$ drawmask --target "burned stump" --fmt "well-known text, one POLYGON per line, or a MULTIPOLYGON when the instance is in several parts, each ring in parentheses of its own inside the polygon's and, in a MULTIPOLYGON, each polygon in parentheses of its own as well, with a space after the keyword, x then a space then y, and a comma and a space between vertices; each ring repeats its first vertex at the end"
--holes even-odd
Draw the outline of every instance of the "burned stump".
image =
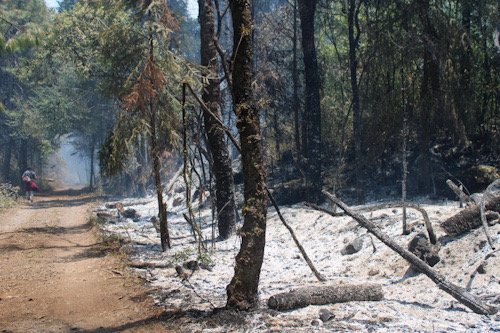
POLYGON ((419 233, 411 240, 408 246, 408 250, 414 254, 419 258, 425 262, 431 267, 436 265, 440 260, 438 253, 440 248, 438 246, 430 244, 425 234, 419 233))

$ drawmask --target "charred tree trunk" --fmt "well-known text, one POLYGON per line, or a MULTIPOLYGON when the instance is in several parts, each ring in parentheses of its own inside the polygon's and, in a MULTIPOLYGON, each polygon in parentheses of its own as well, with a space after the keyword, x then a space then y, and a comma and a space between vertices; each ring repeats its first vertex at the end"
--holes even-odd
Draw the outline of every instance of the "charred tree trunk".
POLYGON ((245 310, 255 307, 259 301, 257 293, 261 268, 263 260, 265 241, 267 205, 266 180, 261 148, 259 116, 252 89, 252 60, 253 56, 251 6, 251 0, 230 0, 229 3, 232 15, 234 33, 233 38, 233 70, 232 74, 234 111, 237 117, 237 127, 240 135, 242 163, 244 180, 244 206, 242 211, 244 215, 244 222, 241 232, 242 242, 240 250, 236 258, 235 274, 227 288, 227 307, 241 310, 245 310))
POLYGON ((155 187, 157 196, 158 208, 159 212, 158 214, 160 226, 160 235, 162 251, 165 251, 166 249, 171 247, 169 238, 167 218, 166 205, 163 200, 163 187, 161 183, 160 163, 160 151, 158 146, 156 130, 156 115, 151 111, 150 121, 151 133, 150 143, 153 166, 153 175, 155 183, 155 187))
POLYGON ((3 163, 2 170, 3 177, 4 181, 8 182, 10 179, 11 165, 13 149, 15 142, 13 138, 9 138, 9 141, 5 150, 3 163))
POLYGON ((299 156, 301 151, 300 130, 300 105, 298 89, 299 90, 298 84, 299 80, 298 65, 297 55, 298 33, 298 21, 297 23, 298 15, 298 7, 297 0, 294 0, 293 33, 293 56, 292 69, 293 91, 293 103, 294 121, 295 143, 295 147, 296 151, 299 156))
POLYGON ((344 285, 322 286, 314 286, 301 288, 284 293, 273 295, 268 301, 269 308, 279 310, 290 310, 305 307, 311 305, 321 305, 347 302, 354 301, 379 301, 383 299, 383 293, 381 285, 373 284, 366 284, 354 285, 348 284, 344 285))
POLYGON ((419 147, 420 159, 418 166, 418 191, 421 193, 430 193, 432 186, 431 174, 435 171, 431 169, 431 164, 429 150, 431 143, 432 137, 431 133, 435 130, 435 116, 438 106, 437 99, 440 94, 440 69, 436 47, 436 33, 432 25, 430 15, 430 5, 429 0, 423 0, 419 6, 419 15, 423 30, 423 38, 424 42, 423 53, 423 71, 420 95, 419 147))
MULTIPOLYGON (((234 233, 236 216, 235 215, 234 183, 231 164, 231 160, 226 142, 223 128, 211 115, 204 111, 204 123, 213 162, 213 173, 215 177, 216 203, 219 237, 222 239, 227 239, 234 233)), ((208 67, 207 77, 208 83, 202 97, 204 102, 219 119, 222 119, 219 107, 220 101, 220 90, 217 78, 217 50, 214 43, 215 31, 213 5, 212 0, 199 0, 199 13, 201 34, 201 65, 208 67)))
POLYGON ((95 161, 95 144, 96 146, 95 140, 96 142, 95 137, 92 137, 91 141, 91 145, 89 153, 90 153, 90 174, 89 185, 90 189, 94 189, 95 185, 95 165, 94 167, 95 161))
MULTIPOLYGON (((149 112, 150 139, 150 143, 153 166, 153 174, 157 196, 159 215, 161 246, 163 251, 171 247, 168 228, 166 205, 163 200, 163 187, 161 181, 161 174, 160 170, 161 166, 160 155, 160 149, 158 141, 157 128, 157 117, 153 101, 149 100, 149 112)), ((154 63, 153 40, 152 35, 150 35, 149 46, 149 55, 151 63, 154 63)), ((153 81, 150 85, 154 86, 153 81)))
POLYGON ((19 150, 18 161, 19 175, 23 175, 21 174, 27 169, 28 165, 28 142, 30 142, 26 139, 21 139, 20 144, 19 150))
POLYGON ((307 187, 307 200, 317 202, 321 200, 322 179, 321 176, 322 163, 321 136, 321 118, 320 95, 320 81, 315 43, 315 37, 314 20, 316 7, 318 0, 299 0, 299 9, 301 21, 302 35, 302 49, 304 58, 305 78, 305 94, 306 112, 304 112, 303 122, 305 127, 303 134, 303 140, 302 151, 305 158, 306 177, 307 187))
POLYGON ((363 203, 365 199, 362 183, 362 164, 361 166, 362 152, 361 120, 360 99, 357 73, 358 67, 357 51, 359 42, 360 34, 359 24, 358 20, 359 8, 356 3, 356 0, 349 0, 348 15, 349 55, 350 70, 352 97, 353 119, 354 142, 355 148, 355 168, 356 186, 357 200, 359 204, 363 203))
POLYGON ((471 109, 474 109, 473 103, 474 99, 473 87, 472 82, 474 82, 472 74, 472 59, 473 57, 471 45, 471 13, 473 6, 473 0, 464 0, 459 2, 460 6, 460 13, 456 16, 461 16, 460 41, 457 48, 458 56, 456 63, 456 74, 457 78, 452 75, 446 75, 449 92, 449 98, 445 92, 443 95, 450 100, 446 105, 449 113, 446 118, 454 144, 461 148, 468 146, 470 144, 464 122, 471 109))

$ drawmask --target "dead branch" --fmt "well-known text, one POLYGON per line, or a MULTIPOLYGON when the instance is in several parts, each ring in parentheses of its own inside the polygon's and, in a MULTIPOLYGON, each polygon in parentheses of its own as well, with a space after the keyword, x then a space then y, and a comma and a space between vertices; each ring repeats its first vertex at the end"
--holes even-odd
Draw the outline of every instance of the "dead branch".
POLYGON ((472 199, 479 208, 480 214, 480 218, 486 238, 491 249, 495 249, 490 235, 489 234, 485 211, 485 202, 487 195, 488 194, 473 194, 471 197, 472 199))
POLYGON ((494 251, 493 251, 487 254, 485 257, 472 273, 471 272, 470 278, 468 284, 467 282, 466 290, 469 291, 471 290, 473 280, 478 273, 480 274, 484 274, 485 273, 484 269, 488 259, 495 256, 495 254, 498 250, 494 251))
POLYGON ((448 179, 446 182, 446 183, 451 190, 456 194, 460 201, 460 208, 462 208, 464 202, 467 206, 471 203, 473 203, 472 199, 466 194, 465 194, 463 190, 455 184, 452 180, 448 179))
POLYGON ((429 241, 433 244, 437 244, 437 238, 434 231, 428 215, 425 209, 415 204, 406 202, 404 203, 388 203, 372 206, 358 210, 361 211, 370 211, 391 208, 400 208, 403 206, 419 211, 423 217, 425 226, 429 237, 429 241))
POLYGON ((331 212, 331 211, 320 206, 312 203, 306 202, 304 205, 313 209, 316 210, 327 213, 327 214, 340 217, 340 216, 344 216, 346 214, 343 212, 331 212))
POLYGON ((282 215, 274 198, 268 190, 268 194, 269 198, 274 206, 279 217, 284 226, 287 228, 291 235, 295 243, 302 255, 304 259, 316 277, 319 281, 326 281, 326 279, 319 273, 310 259, 302 246, 296 236, 293 230, 286 221, 282 215))
POLYGON ((327 198, 336 204, 350 216, 386 245, 396 252, 432 280, 441 289, 449 294, 476 313, 481 314, 486 314, 491 315, 497 313, 498 309, 495 307, 485 303, 481 300, 473 295, 465 291, 460 287, 448 282, 445 277, 436 271, 412 253, 402 247, 391 239, 384 233, 378 227, 363 216, 358 214, 352 210, 344 203, 336 197, 325 191, 322 193, 327 196, 327 198))
MULTIPOLYGON (((419 211, 424 219, 424 223, 426 227, 430 242, 433 244, 437 244, 437 238, 434 231, 428 215, 426 211, 421 207, 415 204, 405 202, 403 203, 388 203, 372 206, 366 207, 356 211, 359 212, 363 212, 372 211, 390 208, 398 208, 405 207, 413 209, 419 211)), ((305 205, 316 210, 324 212, 332 216, 336 217, 345 215, 345 212, 334 212, 311 203, 305 203, 305 205)))

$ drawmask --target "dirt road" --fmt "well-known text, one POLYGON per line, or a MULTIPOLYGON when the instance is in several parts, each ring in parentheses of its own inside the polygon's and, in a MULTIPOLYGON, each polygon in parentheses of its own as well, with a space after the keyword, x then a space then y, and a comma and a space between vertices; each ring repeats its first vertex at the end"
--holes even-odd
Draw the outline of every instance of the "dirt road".
POLYGON ((146 288, 123 268, 118 257, 109 253, 109 248, 102 244, 96 234, 96 230, 88 222, 89 211, 93 198, 86 196, 53 195, 55 196, 37 197, 35 203, 30 205, 26 204, 0 213, 0 332, 156 332, 166 332, 159 318, 159 310, 154 307, 146 294, 146 288))

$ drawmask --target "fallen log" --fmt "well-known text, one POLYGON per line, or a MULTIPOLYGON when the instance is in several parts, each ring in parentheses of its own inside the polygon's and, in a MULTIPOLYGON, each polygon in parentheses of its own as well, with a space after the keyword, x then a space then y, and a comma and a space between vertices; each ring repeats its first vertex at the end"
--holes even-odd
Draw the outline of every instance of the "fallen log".
POLYGON ((115 214, 114 214, 107 212, 97 212, 96 216, 99 218, 106 219, 110 219, 115 217, 115 214))
POLYGON ((340 285, 314 286, 300 288, 287 292, 274 295, 269 298, 268 303, 269 308, 277 310, 290 310, 305 307, 311 305, 321 305, 339 303, 354 301, 379 301, 383 299, 383 293, 381 285, 375 284, 362 284, 358 285, 346 284, 340 285))
MULTIPOLYGON (((474 205, 464 209, 460 212, 440 223, 441 228, 445 231, 447 235, 452 236, 456 236, 477 228, 482 226, 481 215, 481 211, 479 206, 474 205)), ((500 212, 500 196, 496 196, 485 201, 485 210, 490 211, 500 212)))
POLYGON ((461 303, 468 307, 476 313, 491 315, 497 313, 498 309, 495 307, 485 303, 475 296, 467 292, 462 288, 447 281, 445 277, 433 269, 422 260, 409 251, 405 249, 395 242, 379 228, 373 223, 363 216, 356 213, 340 200, 326 191, 321 191, 326 195, 328 199, 332 201, 336 204, 350 216, 386 245, 405 259, 420 271, 430 278, 441 289, 449 294, 461 303))
POLYGON ((141 269, 160 269, 171 268, 174 266, 170 263, 162 263, 142 262, 130 262, 128 265, 129 267, 141 269))

